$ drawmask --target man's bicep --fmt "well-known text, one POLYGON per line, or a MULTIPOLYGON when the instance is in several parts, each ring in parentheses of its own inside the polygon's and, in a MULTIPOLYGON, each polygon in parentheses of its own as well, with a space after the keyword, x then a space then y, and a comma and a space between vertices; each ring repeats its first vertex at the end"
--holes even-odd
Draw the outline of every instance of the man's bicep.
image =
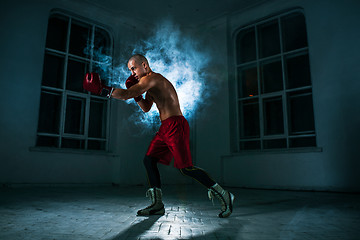
POLYGON ((132 97, 136 97, 143 94, 147 91, 146 86, 140 84, 136 84, 127 89, 128 93, 129 96, 132 97))
POLYGON ((148 91, 148 90, 154 86, 155 82, 153 79, 148 76, 141 78, 138 84, 137 84, 143 92, 143 93, 148 91))

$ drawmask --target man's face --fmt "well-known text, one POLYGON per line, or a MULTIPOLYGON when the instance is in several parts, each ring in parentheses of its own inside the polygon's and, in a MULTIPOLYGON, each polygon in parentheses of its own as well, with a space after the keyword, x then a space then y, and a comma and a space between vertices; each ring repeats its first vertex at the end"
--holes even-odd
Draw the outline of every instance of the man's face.
POLYGON ((142 76, 146 75, 146 71, 145 64, 137 64, 135 60, 133 59, 128 62, 128 67, 134 77, 139 80, 142 76))

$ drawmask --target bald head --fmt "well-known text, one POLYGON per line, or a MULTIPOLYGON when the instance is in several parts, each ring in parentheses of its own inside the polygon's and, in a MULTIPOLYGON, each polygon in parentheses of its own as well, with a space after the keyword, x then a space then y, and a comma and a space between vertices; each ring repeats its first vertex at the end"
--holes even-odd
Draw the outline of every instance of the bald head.
POLYGON ((135 77, 136 78, 139 80, 140 80, 140 78, 146 75, 151 72, 152 72, 151 68, 150 68, 147 60, 143 55, 139 54, 135 54, 129 59, 128 64, 128 68, 135 77))
POLYGON ((144 56, 140 54, 136 54, 134 55, 130 58, 128 62, 131 62, 129 61, 134 60, 136 64, 141 65, 143 64, 141 63, 146 63, 144 64, 149 65, 148 61, 145 56, 144 56))

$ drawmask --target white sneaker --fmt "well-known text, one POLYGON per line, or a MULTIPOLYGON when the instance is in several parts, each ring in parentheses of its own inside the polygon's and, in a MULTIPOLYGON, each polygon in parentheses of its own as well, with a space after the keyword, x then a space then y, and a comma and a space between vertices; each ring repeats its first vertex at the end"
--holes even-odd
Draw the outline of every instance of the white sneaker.
POLYGON ((216 184, 215 185, 209 188, 208 193, 209 198, 211 201, 214 197, 215 196, 219 199, 222 206, 221 208, 221 212, 219 213, 219 217, 221 218, 225 218, 231 215, 231 214, 233 210, 233 204, 235 197, 233 194, 228 191, 224 190, 220 185, 216 184))
POLYGON ((149 196, 152 203, 151 205, 145 208, 138 211, 137 214, 137 215, 141 216, 156 215, 163 215, 165 212, 164 205, 162 202, 162 193, 161 189, 157 188, 150 188, 146 193, 146 195, 148 198, 149 196))

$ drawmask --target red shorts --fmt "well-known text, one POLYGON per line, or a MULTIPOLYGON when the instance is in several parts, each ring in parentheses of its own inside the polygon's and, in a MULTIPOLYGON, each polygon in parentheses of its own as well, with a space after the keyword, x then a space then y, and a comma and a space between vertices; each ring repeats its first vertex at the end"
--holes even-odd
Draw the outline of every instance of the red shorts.
POLYGON ((190 134, 189 125, 186 119, 182 116, 175 116, 165 119, 161 124, 159 130, 151 142, 146 155, 160 159, 158 162, 169 166, 174 157, 174 167, 179 169, 193 166, 189 144, 189 140, 190 134))

